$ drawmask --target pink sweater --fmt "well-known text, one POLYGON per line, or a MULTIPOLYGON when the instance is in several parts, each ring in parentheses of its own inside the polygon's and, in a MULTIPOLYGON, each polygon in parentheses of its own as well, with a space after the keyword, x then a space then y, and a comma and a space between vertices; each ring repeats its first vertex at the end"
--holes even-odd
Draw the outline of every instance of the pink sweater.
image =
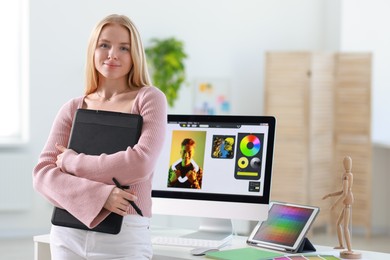
MULTIPOLYGON (((56 158, 59 153, 55 146, 55 142, 67 147, 74 115, 76 110, 82 107, 84 97, 74 98, 62 106, 54 120, 50 134, 37 163, 33 171, 33 187, 55 206, 66 209, 91 229, 99 224, 110 212, 102 207, 115 186, 111 180, 115 176, 122 185, 129 185, 131 191, 139 198, 136 202, 146 217, 151 217, 151 188, 153 174, 157 158, 161 152, 165 133, 167 118, 166 96, 157 88, 147 86, 140 89, 135 99, 132 109, 132 113, 139 114, 143 117, 143 127, 139 141, 134 147, 111 155, 103 154, 99 156, 93 156, 74 152, 70 149, 64 153, 62 164, 63 172, 56 165, 56 158)), ((129 214, 137 214, 131 206, 129 214)))

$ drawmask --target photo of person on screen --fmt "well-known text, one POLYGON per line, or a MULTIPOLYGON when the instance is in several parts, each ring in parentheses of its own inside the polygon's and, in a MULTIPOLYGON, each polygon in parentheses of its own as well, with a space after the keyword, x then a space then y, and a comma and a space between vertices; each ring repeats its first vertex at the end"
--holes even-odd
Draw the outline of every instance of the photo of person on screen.
POLYGON ((190 138, 185 138, 182 142, 180 152, 181 158, 172 164, 169 169, 168 180, 168 187, 186 188, 201 189, 202 178, 203 172, 202 168, 193 160, 193 158, 195 151, 195 146, 196 144, 194 140, 190 138))

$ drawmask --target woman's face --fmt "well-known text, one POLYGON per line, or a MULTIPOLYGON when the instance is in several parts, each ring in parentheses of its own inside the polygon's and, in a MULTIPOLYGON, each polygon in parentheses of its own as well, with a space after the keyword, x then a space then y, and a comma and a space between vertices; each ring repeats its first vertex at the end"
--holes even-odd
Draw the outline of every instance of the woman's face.
POLYGON ((95 69, 99 72, 99 76, 110 80, 125 79, 127 80, 127 76, 132 66, 132 61, 130 53, 130 35, 128 30, 124 27, 118 24, 109 24, 104 26, 100 34, 95 51, 94 55, 95 69))

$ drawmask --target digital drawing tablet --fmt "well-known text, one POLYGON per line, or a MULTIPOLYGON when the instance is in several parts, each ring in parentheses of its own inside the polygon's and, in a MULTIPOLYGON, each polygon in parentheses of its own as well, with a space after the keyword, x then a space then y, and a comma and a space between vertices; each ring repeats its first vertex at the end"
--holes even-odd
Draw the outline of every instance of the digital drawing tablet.
MULTIPOLYGON (((303 249, 304 243, 310 243, 307 238, 305 237, 309 229, 319 212, 319 208, 318 207, 279 202, 272 201, 270 204, 268 219, 266 221, 258 223, 246 241, 250 245, 293 253, 304 251, 303 249)), ((310 244, 310 248, 307 250, 315 251, 314 247, 310 244)))
POLYGON ((141 133, 142 125, 142 117, 139 115, 108 111, 84 109, 78 109, 75 116, 68 147, 79 153, 84 153, 90 155, 99 155, 103 153, 110 154, 126 150, 128 146, 132 147, 137 143, 141 133))
MULTIPOLYGON (((111 154, 121 151, 125 151, 128 147, 132 147, 137 143, 141 133, 143 121, 142 115, 132 114, 108 111, 83 109, 78 109, 75 114, 71 131, 68 147, 79 153, 83 153, 89 155, 111 154)), ((109 214, 97 227, 90 229, 64 209, 54 207, 51 221, 53 225, 57 225, 62 226, 111 234, 117 234, 120 232, 123 220, 123 216, 113 213, 109 214)))

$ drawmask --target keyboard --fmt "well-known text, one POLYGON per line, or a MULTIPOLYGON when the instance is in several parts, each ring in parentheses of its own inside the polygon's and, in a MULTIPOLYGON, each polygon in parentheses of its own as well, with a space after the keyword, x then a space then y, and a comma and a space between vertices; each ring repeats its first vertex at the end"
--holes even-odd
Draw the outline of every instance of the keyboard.
POLYGON ((219 248, 225 245, 230 241, 231 241, 231 236, 227 239, 219 240, 207 240, 203 239, 187 238, 183 237, 165 236, 154 236, 156 237, 152 237, 152 244, 157 245, 175 246, 190 247, 200 247, 215 248, 219 248))

